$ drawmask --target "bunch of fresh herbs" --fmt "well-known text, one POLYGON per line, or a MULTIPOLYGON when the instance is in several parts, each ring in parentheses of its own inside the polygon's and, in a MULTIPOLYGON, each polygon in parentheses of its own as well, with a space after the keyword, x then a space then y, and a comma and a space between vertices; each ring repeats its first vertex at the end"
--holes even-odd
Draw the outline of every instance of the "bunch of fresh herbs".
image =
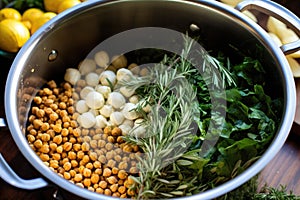
POLYGON ((134 188, 137 192, 137 199, 167 198, 193 195, 217 186, 235 177, 246 169, 261 156, 273 138, 278 126, 283 106, 281 98, 270 97, 264 90, 266 83, 264 77, 266 73, 259 60, 250 57, 244 56, 241 63, 232 64, 227 57, 222 54, 213 57, 205 52, 199 52, 198 56, 192 59, 204 59, 203 66, 194 66, 185 59, 189 55, 193 45, 193 40, 185 39, 186 44, 181 56, 165 56, 162 62, 149 69, 150 73, 143 77, 132 77, 131 81, 122 84, 127 87, 134 89, 146 105, 151 105, 152 111, 150 116, 145 115, 140 107, 136 109, 144 116, 144 125, 146 129, 146 138, 131 134, 125 137, 126 141, 137 145, 143 150, 144 154, 138 165, 140 172, 138 177, 133 177, 136 183, 134 188), (197 134, 192 134, 195 123, 198 129, 197 134), (163 165, 163 161, 174 161, 163 165), (195 105, 194 98, 198 99, 195 105), (218 103, 213 105, 212 100, 218 103), (183 81, 185 78, 188 82, 183 81))

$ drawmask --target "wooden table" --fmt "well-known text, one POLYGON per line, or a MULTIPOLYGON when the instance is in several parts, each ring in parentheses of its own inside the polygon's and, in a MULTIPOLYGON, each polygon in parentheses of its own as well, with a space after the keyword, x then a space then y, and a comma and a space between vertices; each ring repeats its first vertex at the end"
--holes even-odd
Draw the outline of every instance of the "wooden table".
MULTIPOLYGON (((259 178, 260 186, 262 186, 266 183, 271 186, 277 187, 281 184, 286 185, 288 190, 293 190, 294 194, 300 195, 300 147, 299 143, 300 137, 300 127, 297 123, 293 128, 285 144, 281 150, 277 155, 266 167, 261 173, 259 178)), ((41 176, 27 161, 20 152, 14 142, 8 129, 6 128, 0 128, 0 151, 9 164, 15 171, 18 174, 23 178, 27 179, 39 177, 41 176)), ((29 191, 18 189, 9 185, 0 179, 0 199, 18 199, 29 200, 42 199, 44 200, 53 199, 53 194, 57 189, 52 187, 40 189, 33 191, 29 191)), ((0 95, 4 93, 4 87, 8 70, 5 66, 10 65, 11 61, 0 57, 0 95)), ((280 0, 278 1, 300 16, 300 5, 299 1, 291 0, 280 0)), ((4 97, 2 95, 0 99, 0 117, 5 117, 4 108, 4 97)), ((300 85, 300 80, 296 80, 296 82, 300 85)))

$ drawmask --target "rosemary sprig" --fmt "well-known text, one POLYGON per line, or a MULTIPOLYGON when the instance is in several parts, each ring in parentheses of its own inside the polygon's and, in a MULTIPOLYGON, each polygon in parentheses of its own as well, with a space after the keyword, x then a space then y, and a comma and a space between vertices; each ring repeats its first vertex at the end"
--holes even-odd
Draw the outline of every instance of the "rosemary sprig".
POLYGON ((190 145, 197 130, 194 126, 196 121, 200 120, 199 106, 197 101, 196 103, 197 91, 191 78, 195 73, 198 76, 207 76, 207 84, 212 84, 213 87, 222 89, 227 84, 235 84, 228 70, 202 49, 194 54, 194 41, 188 37, 184 37, 184 48, 180 57, 175 56, 171 58, 166 55, 162 62, 149 69, 150 73, 142 77, 131 76, 131 81, 118 83, 131 90, 135 90, 142 99, 140 104, 137 109, 144 117, 144 123, 140 125, 145 127, 146 133, 143 137, 134 134, 134 131, 130 134, 124 137, 125 141, 139 146, 143 150, 144 155, 138 158, 140 162, 136 165, 140 171, 138 177, 132 177, 136 183, 135 188, 137 191, 137 199, 164 198, 169 197, 190 195, 205 189, 205 184, 199 185, 196 184, 199 178, 201 178, 202 170, 195 173, 185 169, 188 168, 198 170, 209 161, 199 156, 200 149, 188 151, 190 145), (151 111, 149 117, 142 112, 142 107, 148 104, 151 105, 151 111), (195 54, 198 60, 204 60, 200 66, 193 64, 195 54))

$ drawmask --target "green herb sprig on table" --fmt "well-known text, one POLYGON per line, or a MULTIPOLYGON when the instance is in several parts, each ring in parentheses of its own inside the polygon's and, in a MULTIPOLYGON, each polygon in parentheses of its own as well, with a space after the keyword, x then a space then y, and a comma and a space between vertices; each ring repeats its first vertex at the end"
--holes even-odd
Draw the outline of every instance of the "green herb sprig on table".
POLYGON ((280 185, 279 188, 271 187, 266 185, 262 188, 258 190, 258 176, 260 175, 256 175, 256 176, 252 178, 247 182, 238 188, 216 199, 217 200, 236 200, 237 198, 243 200, 299 200, 300 196, 295 195, 292 191, 287 191, 286 186, 280 185))

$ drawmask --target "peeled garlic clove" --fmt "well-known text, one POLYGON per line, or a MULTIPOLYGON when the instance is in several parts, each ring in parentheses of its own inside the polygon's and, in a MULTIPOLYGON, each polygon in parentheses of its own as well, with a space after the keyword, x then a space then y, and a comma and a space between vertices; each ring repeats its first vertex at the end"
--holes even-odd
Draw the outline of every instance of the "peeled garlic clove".
POLYGON ((131 89, 127 88, 129 87, 123 86, 120 88, 120 91, 124 96, 128 98, 132 96, 135 92, 135 90, 131 89))
POLYGON ((124 107, 121 112, 122 112, 125 118, 130 120, 134 120, 138 118, 139 116, 139 114, 135 111, 136 107, 136 105, 131 103, 126 103, 124 107))
POLYGON ((88 111, 89 109, 89 108, 86 104, 85 100, 79 100, 78 102, 77 100, 76 107, 76 111, 81 114, 88 111))
POLYGON ((110 105, 104 105, 99 111, 101 115, 107 118, 109 118, 112 112, 114 112, 114 110, 112 106, 110 105))
POLYGON ((78 68, 81 74, 81 75, 85 75, 91 72, 94 72, 96 69, 96 64, 94 60, 90 59, 85 59, 79 64, 78 68))
POLYGON ((91 128, 96 124, 96 120, 94 116, 91 112, 86 112, 82 114, 79 116, 79 120, 78 123, 84 128, 91 128))
POLYGON ((81 99, 86 99, 87 95, 91 92, 95 91, 93 87, 89 86, 84 87, 80 92, 80 95, 81 99))
POLYGON ((113 112, 112 114, 111 112, 110 119, 113 125, 119 125, 123 123, 124 119, 124 117, 122 113, 120 112, 113 112))
POLYGON ((96 119, 96 127, 99 128, 105 128, 108 124, 107 119, 101 115, 97 115, 95 119, 96 119))
POLYGON ((123 68, 125 68, 127 65, 127 58, 123 55, 117 55, 112 57, 112 61, 111 64, 118 69, 123 68))
POLYGON ((109 64, 109 54, 108 56, 107 52, 103 51, 100 51, 96 53, 94 57, 94 59, 97 65, 102 68, 106 68, 109 64))
POLYGON ((86 103, 89 108, 94 109, 98 109, 102 108, 105 102, 103 95, 95 91, 93 91, 89 93, 88 94, 86 97, 86 103))
POLYGON ((85 77, 85 80, 87 84, 88 85, 94 87, 98 85, 99 81, 99 76, 98 74, 94 72, 92 72, 88 73, 85 77))
POLYGON ((116 75, 113 71, 107 70, 103 72, 100 75, 99 80, 100 78, 100 83, 103 85, 107 86, 111 86, 109 85, 112 84, 114 86, 116 82, 116 75))
POLYGON ((65 70, 67 71, 66 72, 64 76, 64 80, 68 82, 73 85, 75 85, 76 84, 79 79, 80 81, 81 75, 79 71, 79 70, 73 68, 69 68, 65 70))
POLYGON ((117 80, 120 81, 130 81, 130 80, 133 75, 131 71, 127 69, 123 68, 122 68, 118 70, 116 76, 117 80))
POLYGON ((117 92, 113 92, 109 94, 107 101, 107 103, 116 109, 118 109, 122 107, 125 103, 126 101, 124 97, 121 93, 117 92))
POLYGON ((107 86, 99 85, 98 84, 95 88, 95 90, 103 95, 105 99, 107 99, 109 94, 111 93, 111 88, 107 86))
POLYGON ((130 97, 129 100, 130 103, 137 104, 139 101, 139 99, 137 95, 134 95, 130 97))
POLYGON ((131 126, 125 124, 121 124, 119 127, 122 131, 122 135, 128 135, 132 128, 133 127, 129 127, 131 126))

